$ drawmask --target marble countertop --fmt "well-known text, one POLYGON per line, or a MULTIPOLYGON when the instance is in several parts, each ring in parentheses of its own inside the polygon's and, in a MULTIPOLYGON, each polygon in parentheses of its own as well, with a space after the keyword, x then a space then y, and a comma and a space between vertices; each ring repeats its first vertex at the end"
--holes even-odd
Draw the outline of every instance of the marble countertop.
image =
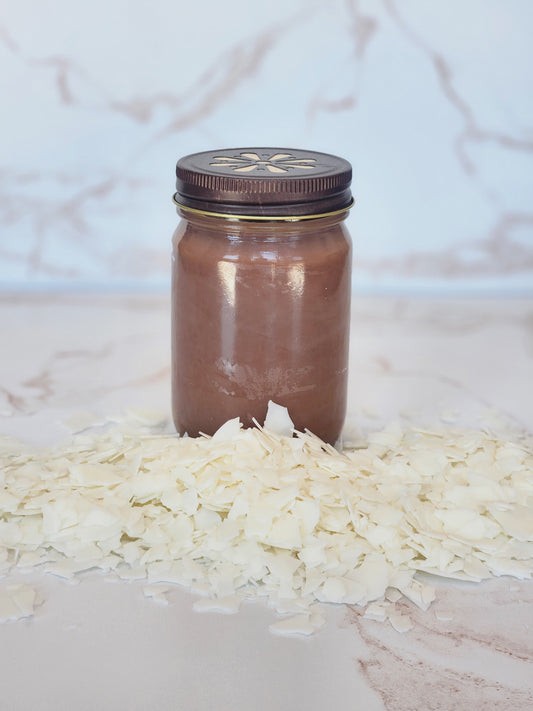
MULTIPOLYGON (((414 628, 402 635, 388 625, 362 618, 355 607, 329 606, 326 611, 328 625, 312 638, 278 638, 267 631, 275 613, 258 603, 245 604, 237 615, 192 612, 192 596, 176 587, 166 608, 144 598, 140 583, 107 583, 103 576, 86 575, 79 585, 32 573, 21 578, 36 586, 43 601, 32 618, 0 626, 0 678, 3 709, 178 709, 246 711, 343 708, 371 711, 425 711, 429 709, 533 709, 533 584, 502 578, 478 584, 439 582, 436 601, 426 613, 408 606, 414 628)), ((475 427, 491 411, 502 413, 519 428, 531 431, 533 419, 533 304, 532 300, 358 298, 353 303, 348 429, 375 429, 396 418, 427 423, 444 411, 475 427)), ((0 432, 43 445, 67 435, 61 422, 72 412, 87 410, 107 415, 138 407, 169 410, 169 305, 167 295, 5 295, 0 296, 0 432)))

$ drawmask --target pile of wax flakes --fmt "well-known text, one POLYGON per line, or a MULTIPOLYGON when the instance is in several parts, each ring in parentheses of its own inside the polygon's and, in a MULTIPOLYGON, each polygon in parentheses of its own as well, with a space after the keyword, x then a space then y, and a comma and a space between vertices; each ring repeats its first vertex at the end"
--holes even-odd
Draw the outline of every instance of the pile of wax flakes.
MULTIPOLYGON (((243 430, 238 420, 230 420, 211 437, 191 438, 162 433, 157 424, 128 419, 74 435, 69 443, 41 451, 8 438, 0 439, 0 575, 19 570, 40 570, 69 580, 93 568, 126 580, 145 580, 144 595, 164 603, 172 585, 182 585, 199 596, 194 609, 236 612, 244 599, 264 598, 280 616, 270 629, 281 634, 311 634, 326 622, 319 602, 359 605, 365 617, 389 622, 400 632, 412 627, 408 615, 398 613, 395 603, 404 597, 425 611, 436 597, 433 587, 419 579, 418 572, 473 582, 502 574, 527 579, 533 574, 533 454, 530 442, 517 436, 513 442, 479 430, 391 426, 340 452, 309 433, 294 433, 286 410, 271 403, 264 427, 243 430)), ((30 585, 0 582, 0 621, 32 615, 37 593, 30 585)))

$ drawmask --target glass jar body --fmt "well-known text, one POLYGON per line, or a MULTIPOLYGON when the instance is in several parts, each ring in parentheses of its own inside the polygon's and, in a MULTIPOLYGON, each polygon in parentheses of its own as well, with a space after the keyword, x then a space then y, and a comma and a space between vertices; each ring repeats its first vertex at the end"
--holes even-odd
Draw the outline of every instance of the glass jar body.
POLYGON ((270 400, 287 407, 297 429, 307 428, 326 441, 334 444, 340 435, 346 412, 351 285, 351 240, 343 223, 345 214, 308 220, 256 222, 194 215, 184 210, 173 240, 172 287, 172 401, 175 426, 180 434, 212 434, 229 418, 240 417, 245 426, 252 426, 254 418, 262 424, 270 400))

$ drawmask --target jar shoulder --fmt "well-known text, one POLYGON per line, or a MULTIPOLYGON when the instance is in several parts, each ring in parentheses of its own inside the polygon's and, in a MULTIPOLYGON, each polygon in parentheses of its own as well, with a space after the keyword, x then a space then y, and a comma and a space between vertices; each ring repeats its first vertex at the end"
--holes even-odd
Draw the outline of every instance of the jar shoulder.
POLYGON ((348 230, 343 222, 321 226, 304 223, 257 227, 253 226, 247 230, 240 225, 236 230, 229 222, 218 229, 205 229, 191 222, 182 219, 173 235, 173 247, 175 256, 181 260, 203 260, 207 262, 225 261, 240 262, 277 262, 283 261, 294 262, 321 262, 330 258, 350 257, 351 252, 351 238, 348 230))

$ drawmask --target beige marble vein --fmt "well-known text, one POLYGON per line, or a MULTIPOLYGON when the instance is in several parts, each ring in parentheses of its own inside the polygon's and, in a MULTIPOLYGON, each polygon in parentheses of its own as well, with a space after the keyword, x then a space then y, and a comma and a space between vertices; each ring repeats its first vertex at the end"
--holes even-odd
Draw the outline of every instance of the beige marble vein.
POLYGON ((487 142, 497 144, 507 149, 520 151, 533 152, 533 140, 526 137, 522 137, 486 129, 482 125, 469 104, 467 98, 460 94, 454 83, 453 71, 449 63, 442 54, 433 48, 416 32, 412 28, 405 19, 405 13, 399 10, 395 0, 383 0, 387 12, 408 40, 418 47, 432 65, 443 95, 461 117, 463 126, 455 141, 455 149, 458 160, 467 174, 474 175, 478 172, 467 151, 469 144, 487 142))
POLYGON ((302 145, 345 155, 354 163, 357 204, 349 221, 357 241, 355 269, 365 288, 410 288, 530 290, 533 269, 531 191, 531 107, 526 86, 530 53, 524 39, 530 12, 525 4, 500 7, 492 1, 486 9, 478 0, 457 14, 458 33, 453 22, 443 23, 440 8, 386 0, 278 1, 267 10, 234 0, 227 11, 211 9, 218 25, 206 32, 200 8, 163 0, 156 13, 135 0, 126 26, 121 13, 98 0, 87 11, 83 32, 67 0, 59 0, 55 19, 33 0, 25 0, 24 8, 0 12, 0 81, 9 100, 5 108, 5 147, 0 167, 0 283, 27 287, 78 284, 165 286, 168 282, 168 246, 175 219, 170 203, 175 159, 190 151, 251 142, 302 145), (467 45, 486 35, 486 47, 473 54, 467 45), (98 53, 86 39, 102 28, 98 53), (486 77, 480 69, 485 56, 492 61, 486 77), (508 25, 494 28, 500 15, 508 25), (71 39, 79 31, 79 46, 71 39))
MULTIPOLYGON (((459 411, 465 424, 477 426, 486 410, 497 409, 518 427, 527 429, 533 420, 533 397, 526 396, 528 384, 533 382, 533 306, 529 300, 432 300, 355 298, 353 303, 348 429, 375 427, 399 416, 426 422, 437 419, 443 410, 459 411)), ((67 296, 3 296, 0 300, 0 328, 11 335, 3 344, 0 377, 0 410, 3 416, 34 416, 44 409, 89 409, 105 414, 138 404, 167 411, 169 404, 169 307, 168 296, 72 295, 67 296)))
POLYGON ((375 16, 365 13, 361 8, 360 0, 349 0, 345 3, 346 25, 353 43, 353 56, 351 57, 353 89, 347 94, 339 98, 333 99, 324 98, 328 88, 325 84, 318 88, 308 106, 306 116, 308 123, 313 124, 318 113, 323 112, 331 113, 348 111, 356 108, 358 103, 361 78, 364 68, 365 55, 372 40, 379 28, 379 23, 375 16))
MULTIPOLYGON (((143 600, 142 583, 108 585, 98 576, 90 576, 75 588, 44 582, 37 573, 30 584, 49 590, 33 621, 5 631, 7 656, 2 664, 14 663, 15 677, 3 679, 3 699, 26 699, 17 680, 29 672, 16 661, 31 658, 34 670, 45 669, 35 688, 45 689, 58 663, 69 664, 73 649, 87 661, 72 670, 73 687, 60 692, 72 708, 80 708, 78 669, 94 663, 94 654, 108 655, 112 643, 114 658, 137 695, 149 685, 151 699, 160 699, 158 670, 165 664, 165 682, 185 707, 208 711, 225 696, 228 683, 243 692, 231 708, 290 711, 300 704, 311 711, 355 703, 366 711, 447 711, 467 709, 522 710, 533 706, 532 662, 533 592, 531 581, 519 582, 503 578, 474 585, 430 580, 437 588, 437 600, 426 613, 405 602, 396 602, 397 612, 409 618, 413 627, 402 635, 389 625, 362 618, 360 608, 328 611, 329 627, 309 643, 266 636, 267 612, 259 606, 246 607, 238 616, 218 618, 191 614, 191 600, 174 592, 168 606, 154 610, 143 600), (199 705, 197 689, 183 693, 183 682, 174 672, 190 659, 190 678, 195 678, 203 661, 222 678, 220 690, 210 682, 210 692, 199 705), (146 665, 146 647, 138 648, 139 634, 147 634, 158 665, 146 665), (275 694, 258 699, 266 674, 275 694), (307 683, 309 669, 320 670, 314 686, 307 683), (124 655, 123 640, 140 658, 124 655), (239 672, 246 668, 248 687, 241 686, 239 672), (228 653, 222 657, 216 640, 222 640, 228 653), (181 649, 187 658, 174 660, 181 649)), ((398 418, 417 422, 436 421, 445 407, 466 424, 478 427, 487 408, 501 412, 530 432, 533 419, 533 304, 532 300, 358 298, 353 300, 352 315, 348 428, 356 433, 379 427, 398 418)), ((170 391, 168 294, 0 294, 0 433, 45 445, 67 436, 61 423, 82 410, 109 416, 133 408, 169 411, 170 391)), ((94 684, 83 698, 94 699, 94 684)), ((19 708, 36 706, 33 700, 19 708)), ((56 701, 51 691, 45 698, 56 701)))
POLYGON ((402 636, 378 623, 363 619, 356 607, 348 613, 346 623, 366 643, 367 653, 357 660, 358 667, 370 685, 380 696, 387 711, 412 711, 416 709, 497 709, 501 711, 529 708, 533 703, 533 690, 529 681, 529 672, 533 659, 530 631, 533 624, 533 592, 529 583, 491 582, 482 584, 483 604, 480 604, 480 590, 467 585, 439 590, 435 609, 429 614, 414 609, 408 605, 398 603, 401 613, 409 615, 414 623, 413 630, 402 636))
MULTIPOLYGON (((0 179, 6 187, 0 194, 0 216, 5 226, 9 228, 23 221, 30 223, 32 232, 31 244, 26 253, 0 247, 0 254, 7 262, 22 263, 31 285, 31 278, 44 274, 54 278, 64 278, 75 281, 83 276, 83 264, 78 262, 69 266, 55 263, 46 252, 51 237, 55 237, 58 229, 64 230, 70 242, 76 244, 84 256, 95 259, 105 267, 106 256, 92 233, 91 221, 94 216, 94 205, 99 205, 101 210, 105 212, 108 201, 113 199, 118 190, 127 190, 133 193, 142 185, 142 181, 127 176, 107 175, 88 185, 84 175, 66 175, 35 171, 27 173, 11 171, 0 175, 0 179), (27 194, 28 189, 32 191, 43 185, 48 186, 58 185, 58 195, 53 197, 37 192, 29 200, 27 194)), ((127 258, 127 254, 122 253, 121 259, 127 258)))
MULTIPOLYGON (((244 83, 251 80, 256 74, 267 56, 284 37, 288 33, 296 27, 301 25, 311 15, 307 7, 303 12, 299 12, 281 23, 276 23, 271 27, 259 33, 253 38, 229 49, 216 59, 210 67, 202 74, 189 94, 190 99, 182 109, 180 101, 172 100, 175 115, 168 124, 156 137, 160 138, 169 134, 182 131, 192 124, 213 114, 220 105, 228 102, 236 90, 244 83)), ((146 101, 141 103, 144 113, 149 110, 146 101)))
POLYGON ((533 271, 533 242, 527 243, 516 238, 515 233, 520 228, 533 228, 533 213, 503 212, 497 218, 485 237, 481 239, 462 240, 440 250, 412 251, 407 255, 399 257, 392 256, 374 260, 356 258, 354 264, 356 274, 368 271, 378 274, 382 273, 396 273, 403 277, 416 276, 435 277, 451 281, 466 277, 495 276, 503 274, 525 274, 533 271))
POLYGON ((5 27, 0 26, 0 41, 14 55, 29 66, 48 69, 53 73, 58 97, 63 104, 105 111, 117 112, 138 123, 150 124, 157 109, 163 106, 171 116, 166 126, 155 134, 154 138, 160 138, 168 134, 181 131, 189 125, 210 115, 223 103, 227 103, 242 83, 251 79, 257 72, 265 58, 285 35, 312 15, 314 8, 311 6, 297 12, 279 22, 273 22, 269 28, 259 30, 256 35, 222 50, 186 93, 163 92, 151 95, 137 95, 125 100, 116 100, 104 86, 98 85, 87 69, 80 67, 74 59, 61 55, 33 56, 31 52, 23 48, 5 27), (97 97, 95 101, 88 102, 73 89, 73 78, 80 79, 97 97))
POLYGON ((12 36, 6 27, 0 25, 0 42, 14 55, 30 68, 34 67, 39 69, 50 70, 54 78, 54 83, 57 94, 61 102, 66 105, 79 105, 85 102, 77 96, 72 84, 79 80, 92 91, 96 91, 100 98, 105 97, 105 92, 101 87, 97 87, 94 81, 86 70, 79 66, 77 62, 68 56, 51 54, 44 56, 35 56, 29 51, 22 47, 18 41, 12 36))

